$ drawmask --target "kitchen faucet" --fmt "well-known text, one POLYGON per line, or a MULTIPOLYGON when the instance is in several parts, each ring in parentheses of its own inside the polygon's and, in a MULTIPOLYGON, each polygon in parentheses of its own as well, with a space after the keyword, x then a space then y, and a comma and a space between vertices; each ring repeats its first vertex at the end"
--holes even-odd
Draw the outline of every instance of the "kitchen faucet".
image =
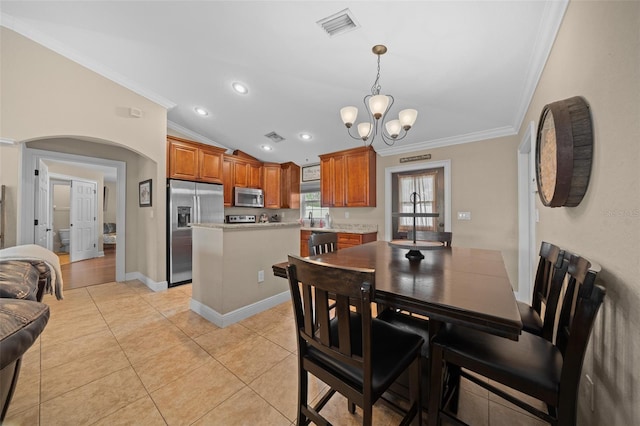
POLYGON ((309 212, 310 225, 308 226, 313 227, 315 224, 315 220, 314 220, 312 212, 309 212))

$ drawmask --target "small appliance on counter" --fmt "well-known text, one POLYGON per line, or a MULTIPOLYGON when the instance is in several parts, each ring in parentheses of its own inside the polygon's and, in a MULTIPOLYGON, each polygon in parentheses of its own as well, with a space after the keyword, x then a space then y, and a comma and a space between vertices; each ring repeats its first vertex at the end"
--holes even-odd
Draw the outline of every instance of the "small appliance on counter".
POLYGON ((226 223, 231 224, 237 224, 256 223, 256 216, 254 215, 227 215, 226 218, 226 223))
POLYGON ((261 223, 267 223, 269 222, 269 218, 267 214, 266 213, 262 213, 260 216, 259 221, 261 223))

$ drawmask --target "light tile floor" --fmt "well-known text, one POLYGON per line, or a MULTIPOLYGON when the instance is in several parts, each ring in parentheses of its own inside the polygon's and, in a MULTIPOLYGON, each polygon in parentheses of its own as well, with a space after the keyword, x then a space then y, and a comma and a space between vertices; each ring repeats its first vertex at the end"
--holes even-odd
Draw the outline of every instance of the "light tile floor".
MULTIPOLYGON (((220 329, 188 309, 192 286, 180 286, 156 294, 137 280, 120 283, 109 283, 66 291, 64 300, 58 301, 48 294, 44 300, 51 308, 50 321, 41 336, 25 355, 17 388, 4 425, 166 425, 295 425, 297 395, 296 348, 293 313, 289 303, 285 303, 234 325, 220 329)), ((464 382, 459 410, 462 419, 473 425, 536 425, 543 424, 503 400, 468 382, 464 382)), ((336 394, 322 412, 335 425, 361 425, 361 415, 349 415, 345 399, 336 394)), ((401 416, 382 404, 377 404, 374 413, 374 425, 397 425, 401 416)), ((318 380, 311 380, 309 397, 316 400, 326 386, 318 380)))

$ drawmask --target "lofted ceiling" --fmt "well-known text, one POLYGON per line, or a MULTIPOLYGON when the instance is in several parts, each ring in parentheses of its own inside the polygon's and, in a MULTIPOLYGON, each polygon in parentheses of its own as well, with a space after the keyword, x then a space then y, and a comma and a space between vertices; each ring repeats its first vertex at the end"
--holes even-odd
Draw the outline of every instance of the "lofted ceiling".
POLYGON ((568 0, 456 1, 161 1, 1 1, 1 24, 22 34, 168 108, 169 128, 190 138, 230 149, 239 149, 262 160, 278 162, 293 161, 302 165, 320 161, 317 155, 364 145, 348 136, 338 113, 342 106, 357 105, 361 122, 365 110, 361 99, 369 93, 376 76, 376 56, 370 51, 374 44, 386 44, 389 52, 381 57, 381 92, 395 96, 391 116, 406 108, 418 109, 418 119, 407 137, 390 148, 378 139, 373 145, 381 155, 408 152, 452 144, 470 142, 517 133, 563 17, 568 0), (316 22, 348 8, 359 28, 330 37, 316 22), (250 93, 240 96, 230 87, 236 81, 246 84, 250 93), (286 139, 276 144, 263 136, 273 131, 286 139), (197 106, 209 111, 205 118, 194 113, 197 106), (299 138, 303 131, 313 135, 309 142, 299 138), (260 148, 266 143, 274 148, 268 153, 260 148))

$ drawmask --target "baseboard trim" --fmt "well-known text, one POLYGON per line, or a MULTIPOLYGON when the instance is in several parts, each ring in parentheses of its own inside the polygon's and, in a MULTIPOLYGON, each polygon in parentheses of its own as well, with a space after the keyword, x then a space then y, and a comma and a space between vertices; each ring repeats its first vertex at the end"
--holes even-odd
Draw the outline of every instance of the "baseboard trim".
POLYGON ((226 314, 221 314, 208 306, 194 299, 190 299, 190 309, 219 327, 223 328, 283 303, 290 300, 290 295, 289 290, 243 307, 237 309, 226 314))
POLYGON ((168 289, 168 285, 167 281, 156 282, 148 277, 139 272, 125 273, 125 280, 129 281, 130 280, 134 280, 136 279, 144 283, 147 287, 156 292, 164 291, 168 289))

